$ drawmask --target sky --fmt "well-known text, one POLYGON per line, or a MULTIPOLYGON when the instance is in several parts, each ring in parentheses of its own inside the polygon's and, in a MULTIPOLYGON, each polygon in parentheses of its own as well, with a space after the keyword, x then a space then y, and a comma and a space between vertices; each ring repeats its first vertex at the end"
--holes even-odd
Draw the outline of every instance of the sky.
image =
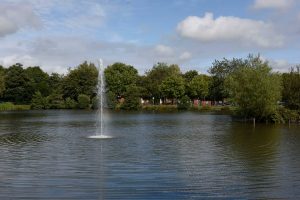
POLYGON ((18 62, 26 66, 39 66, 44 70, 48 72, 66 73, 69 68, 76 67, 85 60, 96 63, 98 58, 102 58, 106 66, 116 62, 123 62, 134 66, 142 74, 158 62, 165 62, 169 64, 179 64, 183 72, 193 69, 206 74, 208 69, 216 59, 229 58, 244 58, 249 54, 258 54, 272 66, 274 71, 287 72, 290 67, 300 64, 300 1, 296 0, 0 0, 0 65, 7 67, 18 62))

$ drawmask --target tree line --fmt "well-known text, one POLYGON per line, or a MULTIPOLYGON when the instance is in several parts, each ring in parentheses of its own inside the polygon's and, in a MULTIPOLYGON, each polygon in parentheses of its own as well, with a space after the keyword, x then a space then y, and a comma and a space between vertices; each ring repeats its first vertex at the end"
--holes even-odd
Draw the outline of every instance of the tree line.
MULTIPOLYGON (((241 116, 247 118, 254 117, 261 121, 269 120, 282 122, 287 119, 298 117, 300 108, 300 73, 299 66, 291 69, 288 73, 279 73, 273 72, 269 64, 258 56, 249 55, 247 58, 214 60, 207 74, 199 74, 195 69, 182 73, 179 66, 175 64, 157 63, 143 75, 139 75, 137 69, 133 66, 122 63, 115 63, 105 68, 107 106, 112 109, 137 110, 141 108, 141 98, 154 105, 163 104, 176 104, 178 109, 190 109, 191 101, 195 99, 226 103, 237 107, 237 113, 241 116)), ((92 63, 84 62, 78 66, 68 71, 65 75, 56 73, 46 74, 39 66, 23 68, 22 64, 18 63, 7 68, 0 66, 0 102, 12 102, 16 104, 30 104, 32 109, 54 109, 97 108, 97 88, 98 68, 92 63)))

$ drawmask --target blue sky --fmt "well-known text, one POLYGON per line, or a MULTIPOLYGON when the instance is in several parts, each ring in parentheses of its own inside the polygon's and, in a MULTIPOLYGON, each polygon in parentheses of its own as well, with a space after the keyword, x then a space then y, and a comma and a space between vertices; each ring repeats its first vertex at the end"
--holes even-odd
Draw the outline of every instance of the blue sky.
POLYGON ((259 54, 268 61, 275 71, 287 71, 290 67, 300 63, 300 3, 296 0, 159 0, 20 0, 0 0, 0 64, 7 67, 19 61, 26 66, 38 65, 48 72, 56 72, 65 73, 69 67, 76 66, 85 60, 95 62, 97 58, 102 57, 106 65, 119 61, 131 64, 137 68, 141 74, 158 62, 176 63, 180 65, 183 71, 194 69, 206 74, 208 68, 215 59, 238 57, 245 57, 250 53, 259 54))

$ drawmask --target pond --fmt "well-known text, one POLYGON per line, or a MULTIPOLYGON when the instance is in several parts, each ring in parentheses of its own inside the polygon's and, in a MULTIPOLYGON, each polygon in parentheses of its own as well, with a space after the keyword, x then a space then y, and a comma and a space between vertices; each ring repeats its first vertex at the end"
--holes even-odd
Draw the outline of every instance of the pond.
POLYGON ((257 124, 255 129, 249 124, 234 122, 230 116, 205 113, 196 113, 188 112, 168 114, 142 113, 110 113, 105 131, 115 138, 102 140, 86 138, 95 134, 96 113, 92 111, 44 111, 0 112, 0 199, 180 199, 227 198, 231 199, 276 198, 283 199, 300 197, 300 125, 287 125, 257 124))

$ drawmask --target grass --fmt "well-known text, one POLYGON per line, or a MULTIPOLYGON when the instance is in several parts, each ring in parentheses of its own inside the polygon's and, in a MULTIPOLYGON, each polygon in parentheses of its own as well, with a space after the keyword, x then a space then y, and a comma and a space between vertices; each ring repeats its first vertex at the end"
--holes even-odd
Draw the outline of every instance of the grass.
MULTIPOLYGON (((192 107, 188 110, 194 111, 205 112, 215 112, 230 113, 234 112, 236 109, 236 107, 232 106, 200 106, 198 107, 192 107)), ((167 112, 173 112, 178 111, 177 106, 175 105, 144 105, 142 108, 142 110, 147 111, 167 112)))
POLYGON ((6 102, 4 103, 0 103, 0 111, 4 111, 17 110, 30 110, 30 105, 16 105, 10 102, 6 102))

